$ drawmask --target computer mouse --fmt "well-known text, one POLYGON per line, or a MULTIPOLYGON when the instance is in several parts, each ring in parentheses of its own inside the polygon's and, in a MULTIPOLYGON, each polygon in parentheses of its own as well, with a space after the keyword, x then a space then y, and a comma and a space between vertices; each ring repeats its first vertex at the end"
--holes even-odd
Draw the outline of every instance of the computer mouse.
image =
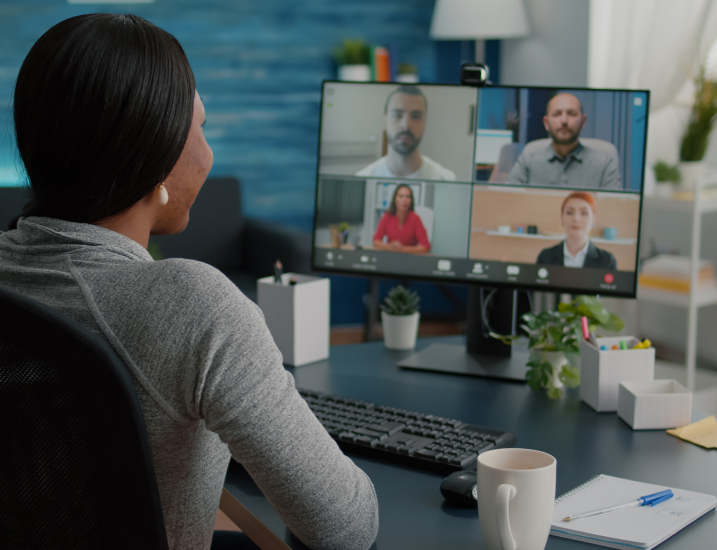
POLYGON ((445 500, 449 503, 456 506, 477 508, 477 471, 456 471, 445 478, 440 487, 441 492, 445 500))

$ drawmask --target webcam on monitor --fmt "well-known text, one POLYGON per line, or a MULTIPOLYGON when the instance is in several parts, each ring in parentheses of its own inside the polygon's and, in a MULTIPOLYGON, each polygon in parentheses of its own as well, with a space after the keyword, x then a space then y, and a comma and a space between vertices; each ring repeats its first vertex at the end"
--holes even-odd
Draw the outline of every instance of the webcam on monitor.
POLYGON ((483 64, 474 62, 465 62, 461 64, 460 75, 460 80, 462 84, 477 87, 484 87, 488 82, 489 71, 487 66, 483 64))

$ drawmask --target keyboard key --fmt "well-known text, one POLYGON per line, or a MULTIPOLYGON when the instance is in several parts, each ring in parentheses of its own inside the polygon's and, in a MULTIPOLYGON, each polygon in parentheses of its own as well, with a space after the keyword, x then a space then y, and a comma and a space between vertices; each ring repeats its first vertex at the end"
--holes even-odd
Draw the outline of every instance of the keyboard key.
POLYGON ((373 430, 386 433, 389 435, 392 435, 402 430, 406 426, 402 423, 390 422, 386 422, 372 428, 373 430))
POLYGON ((492 449, 496 447, 495 446, 493 443, 487 443, 484 447, 477 451, 478 455, 482 454, 482 453, 492 449))
POLYGON ((502 444, 508 440, 511 436, 511 434, 506 434, 504 433, 493 441, 496 446, 498 446, 502 444))
POLYGON ((388 438, 388 435, 383 433, 370 430, 363 428, 357 428, 352 431, 355 433, 363 436, 367 436, 374 439, 377 439, 381 441, 388 438))
POLYGON ((439 454, 438 452, 424 448, 415 452, 414 456, 418 456, 420 457, 434 460, 439 454))
POLYGON ((475 453, 470 453, 466 454, 460 455, 448 463, 459 466, 462 468, 464 468, 475 463, 477 456, 475 453))
POLYGON ((493 448, 495 445, 491 442, 480 442, 475 445, 471 446, 468 450, 479 452, 493 448))

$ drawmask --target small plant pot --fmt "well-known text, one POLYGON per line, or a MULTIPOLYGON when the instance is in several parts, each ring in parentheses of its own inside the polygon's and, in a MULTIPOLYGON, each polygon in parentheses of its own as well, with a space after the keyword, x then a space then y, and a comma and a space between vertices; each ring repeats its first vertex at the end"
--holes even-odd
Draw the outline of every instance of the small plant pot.
POLYGON ((697 185, 706 173, 706 163, 703 161, 682 161, 680 164, 680 171, 682 175, 682 181, 680 186, 680 190, 687 191, 693 191, 697 185))
POLYGON ((412 349, 415 347, 420 316, 419 311, 409 315, 391 315, 381 311, 385 346, 389 349, 402 350, 412 349))
POLYGON ((350 64, 348 65, 340 65, 338 68, 338 79, 342 81, 371 81, 371 70, 369 65, 357 64, 350 64))
POLYGON ((671 199, 672 197, 673 191, 677 188, 677 184, 670 182, 657 182, 655 185, 655 197, 662 198, 671 199))
POLYGON ((543 352, 537 351, 544 359, 546 361, 550 363, 552 367, 552 373, 551 377, 553 384, 556 388, 563 388, 564 385, 560 379, 559 375, 564 365, 571 365, 564 351, 559 351, 543 352))

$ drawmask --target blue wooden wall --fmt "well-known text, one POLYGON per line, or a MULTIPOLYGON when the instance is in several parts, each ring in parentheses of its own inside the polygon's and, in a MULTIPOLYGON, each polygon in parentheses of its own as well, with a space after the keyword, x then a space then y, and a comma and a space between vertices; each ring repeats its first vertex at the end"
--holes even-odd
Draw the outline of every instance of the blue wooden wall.
MULTIPOLYGON (((247 215, 312 230, 321 81, 337 76, 332 53, 344 38, 361 38, 370 43, 394 46, 399 62, 415 64, 423 82, 457 81, 461 50, 472 51, 472 44, 434 43, 428 35, 435 0, 157 0, 152 4, 70 5, 64 0, 0 0, 0 186, 21 184, 12 137, 11 110, 13 86, 22 61, 33 43, 52 25, 74 15, 102 11, 138 14, 173 34, 183 46, 194 70, 198 89, 204 101, 207 115, 205 134, 216 156, 211 176, 235 175, 242 181, 244 211, 247 215)), ((362 297, 369 283, 365 278, 332 276, 332 324, 357 323, 363 320, 362 297)), ((454 309, 432 284, 417 283, 425 313, 446 313, 454 309)), ((382 295, 389 288, 382 284, 382 295)))
POLYGON ((137 13, 176 36, 187 52, 207 114, 205 133, 216 157, 212 175, 234 175, 242 180, 246 214, 311 230, 313 215, 320 82, 336 76, 332 50, 345 38, 362 38, 371 43, 395 45, 399 60, 417 65, 422 81, 431 82, 435 77, 435 47, 428 35, 434 0, 157 0, 152 4, 70 5, 64 0, 0 0, 0 185, 18 182, 11 137, 10 112, 13 84, 22 61, 34 41, 53 24, 74 15, 99 11, 137 13))

